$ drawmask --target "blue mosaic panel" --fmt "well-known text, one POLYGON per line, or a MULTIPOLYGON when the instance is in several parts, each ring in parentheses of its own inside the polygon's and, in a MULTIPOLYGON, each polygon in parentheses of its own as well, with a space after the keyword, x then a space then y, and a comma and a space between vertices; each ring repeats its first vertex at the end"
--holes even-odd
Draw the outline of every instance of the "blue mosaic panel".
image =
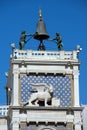
POLYGON ((31 88, 30 83, 36 84, 41 83, 46 83, 47 85, 52 84, 53 88, 53 97, 61 98, 60 99, 60 106, 64 107, 62 106, 67 107, 72 106, 72 98, 71 94, 72 96, 71 92, 72 94, 71 87, 71 78, 68 76, 51 76, 53 75, 49 76, 50 75, 46 76, 42 75, 44 76, 29 75, 31 76, 23 75, 21 75, 20 78, 20 102, 24 103, 27 102, 31 94, 31 91, 33 91, 32 86, 31 88))

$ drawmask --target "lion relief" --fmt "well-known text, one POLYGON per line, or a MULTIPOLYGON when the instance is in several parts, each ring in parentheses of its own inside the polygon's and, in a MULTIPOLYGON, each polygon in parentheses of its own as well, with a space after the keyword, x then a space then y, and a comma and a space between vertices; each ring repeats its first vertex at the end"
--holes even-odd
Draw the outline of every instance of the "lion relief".
POLYGON ((39 106, 38 102, 40 101, 44 101, 45 106, 48 106, 47 102, 50 101, 51 101, 52 97, 53 90, 53 86, 51 85, 48 86, 47 84, 30 84, 31 87, 36 89, 38 91, 32 92, 32 93, 29 98, 28 102, 29 106, 39 106))

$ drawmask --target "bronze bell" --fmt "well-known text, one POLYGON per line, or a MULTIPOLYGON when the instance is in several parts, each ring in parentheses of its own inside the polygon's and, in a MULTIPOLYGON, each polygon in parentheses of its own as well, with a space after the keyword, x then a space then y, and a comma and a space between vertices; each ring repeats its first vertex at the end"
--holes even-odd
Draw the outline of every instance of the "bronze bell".
POLYGON ((40 9, 39 14, 39 20, 37 24, 37 27, 36 32, 34 36, 35 39, 42 41, 49 38, 49 34, 48 36, 46 29, 46 26, 42 18, 42 11, 40 9))

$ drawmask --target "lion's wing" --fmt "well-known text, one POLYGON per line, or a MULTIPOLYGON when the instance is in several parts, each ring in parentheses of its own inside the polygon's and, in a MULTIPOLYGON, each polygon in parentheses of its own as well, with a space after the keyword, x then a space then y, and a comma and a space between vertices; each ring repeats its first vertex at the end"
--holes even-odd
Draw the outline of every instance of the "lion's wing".
POLYGON ((30 83, 30 86, 35 89, 39 92, 42 92, 46 90, 44 89, 48 86, 44 83, 42 83, 34 84, 30 83))

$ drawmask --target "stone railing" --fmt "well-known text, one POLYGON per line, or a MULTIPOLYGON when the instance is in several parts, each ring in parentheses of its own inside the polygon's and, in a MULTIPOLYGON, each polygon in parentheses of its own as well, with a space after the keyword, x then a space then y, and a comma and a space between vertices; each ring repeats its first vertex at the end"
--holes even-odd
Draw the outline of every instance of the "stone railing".
POLYGON ((77 55, 78 55, 77 51, 57 51, 59 52, 55 51, 39 51, 25 50, 16 50, 18 49, 14 50, 13 54, 14 55, 10 57, 13 57, 15 59, 19 59, 24 60, 22 59, 26 60, 29 59, 34 60, 32 59, 39 60, 37 59, 44 60, 49 60, 47 59, 52 60, 50 59, 55 60, 67 60, 78 61, 77 55))
POLYGON ((7 116, 8 108, 8 106, 0 106, 0 117, 3 116, 7 116))

